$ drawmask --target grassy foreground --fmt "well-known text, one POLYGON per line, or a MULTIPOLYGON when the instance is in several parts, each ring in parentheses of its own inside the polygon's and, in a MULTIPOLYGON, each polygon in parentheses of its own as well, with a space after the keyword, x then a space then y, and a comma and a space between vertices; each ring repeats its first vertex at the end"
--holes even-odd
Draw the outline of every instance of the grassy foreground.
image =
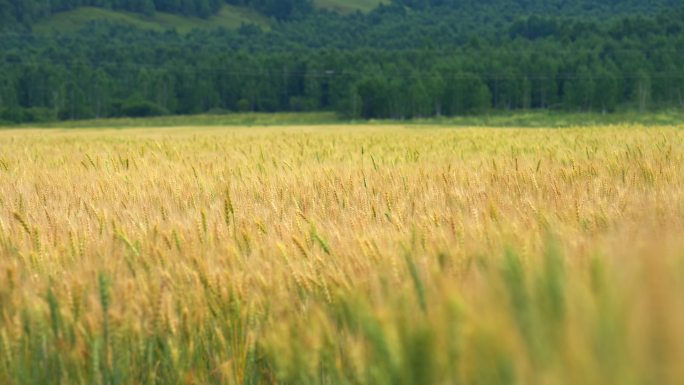
POLYGON ((420 384, 680 384, 684 374, 684 238, 684 133, 680 127, 619 126, 556 130, 331 125, 319 127, 129 129, 125 130, 0 130, 0 384, 420 384))

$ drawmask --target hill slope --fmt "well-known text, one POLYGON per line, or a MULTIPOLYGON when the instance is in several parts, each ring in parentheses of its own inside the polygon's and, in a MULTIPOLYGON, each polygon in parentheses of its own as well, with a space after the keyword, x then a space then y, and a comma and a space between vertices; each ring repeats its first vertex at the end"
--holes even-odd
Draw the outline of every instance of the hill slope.
POLYGON ((390 2, 389 0, 315 0, 314 4, 316 8, 334 10, 342 13, 346 13, 356 11, 369 12, 376 8, 381 4, 386 4, 390 2))
POLYGON ((33 31, 41 35, 51 33, 55 31, 65 33, 76 31, 84 27, 91 22, 107 22, 128 25, 135 28, 159 31, 174 29, 183 34, 194 29, 211 29, 220 28, 235 29, 244 24, 254 24, 266 29, 269 25, 269 19, 254 11, 246 8, 224 5, 217 14, 205 19, 176 15, 168 13, 158 12, 151 16, 147 16, 136 13, 110 10, 92 7, 83 7, 73 10, 56 14, 40 21, 33 26, 33 31))
MULTIPOLYGON (((126 25, 140 29, 159 31, 174 29, 181 33, 186 33, 194 29, 214 29, 219 28, 236 29, 245 24, 252 24, 268 30, 273 20, 256 11, 249 8, 229 5, 223 5, 218 13, 205 19, 162 12, 156 12, 150 16, 139 13, 93 7, 82 7, 72 10, 58 13, 40 20, 32 25, 32 30, 41 35, 51 34, 55 32, 66 33, 77 31, 92 22, 106 22, 126 25)), ((381 0, 317 0, 314 4, 317 9, 334 11, 344 14, 356 11, 368 13, 381 4, 389 2, 381 0)))

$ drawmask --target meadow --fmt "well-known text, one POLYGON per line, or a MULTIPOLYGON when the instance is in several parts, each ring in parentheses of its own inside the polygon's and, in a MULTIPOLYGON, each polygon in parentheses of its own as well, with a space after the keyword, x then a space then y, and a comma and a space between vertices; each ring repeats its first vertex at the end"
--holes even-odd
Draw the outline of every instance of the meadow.
POLYGON ((614 125, 568 128, 460 128, 443 125, 328 125, 315 126, 52 129, 0 130, 0 384, 252 384, 329 385, 680 384, 684 378, 684 158, 684 133, 681 126, 614 125))

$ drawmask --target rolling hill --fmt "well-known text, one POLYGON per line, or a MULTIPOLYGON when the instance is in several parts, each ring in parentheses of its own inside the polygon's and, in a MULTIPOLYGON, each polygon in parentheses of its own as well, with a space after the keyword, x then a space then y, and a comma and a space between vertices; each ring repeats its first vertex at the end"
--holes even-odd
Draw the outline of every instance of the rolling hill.
MULTIPOLYGON (((82 7, 50 16, 35 23, 32 28, 34 32, 40 35, 50 34, 57 31, 61 33, 77 31, 93 21, 100 21, 128 25, 140 29, 159 31, 174 29, 181 33, 186 33, 194 29, 212 29, 219 28, 236 29, 245 24, 251 24, 256 25, 263 29, 269 29, 273 20, 249 8, 228 5, 224 5, 218 13, 205 19, 161 12, 157 12, 151 16, 138 13, 93 7, 82 7)), ((356 11, 369 12, 381 4, 384 0, 315 0, 315 8, 331 10, 344 14, 356 11)))
POLYGON ((322 9, 329 9, 344 13, 352 12, 358 10, 364 12, 368 12, 379 6, 380 4, 389 3, 389 0, 319 0, 315 0, 314 3, 317 8, 322 9))
POLYGON ((129 25, 136 28, 158 31, 162 31, 175 28, 178 32, 185 33, 195 29, 206 29, 221 28, 235 29, 244 24, 253 24, 267 29, 269 25, 269 19, 251 9, 226 5, 216 14, 206 19, 183 16, 167 13, 157 12, 152 16, 147 16, 137 13, 104 9, 92 7, 82 7, 69 11, 56 14, 37 22, 33 27, 34 32, 40 34, 47 34, 57 31, 64 33, 78 30, 93 21, 101 21, 129 25))

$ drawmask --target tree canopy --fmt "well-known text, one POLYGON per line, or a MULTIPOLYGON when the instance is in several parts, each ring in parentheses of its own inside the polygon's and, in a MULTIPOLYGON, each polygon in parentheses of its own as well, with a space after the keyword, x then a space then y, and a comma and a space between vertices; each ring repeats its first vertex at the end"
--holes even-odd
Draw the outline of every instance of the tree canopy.
MULTIPOLYGON (((609 112, 622 108, 643 109, 684 106, 684 7, 672 7, 668 0, 647 2, 602 0, 566 1, 397 0, 368 14, 356 13, 345 15, 312 9, 310 1, 293 2, 292 9, 264 1, 230 1, 272 13, 276 21, 268 32, 247 23, 237 30, 194 31, 188 34, 142 30, 107 22, 92 22, 81 30, 44 36, 19 28, 3 32, 0 41, 0 121, 10 122, 235 111, 335 111, 347 117, 376 118, 405 118, 469 114, 491 110, 548 109, 609 112)), ((0 1, 0 18, 19 14, 18 5, 50 4, 50 13, 89 1, 0 1)), ((183 10, 184 0, 151 0, 152 9, 194 13, 198 8, 183 10)), ((89 4, 133 10, 145 2, 92 0, 89 4)), ((207 2, 210 12, 217 8, 216 2, 207 2)), ((37 5, 31 12, 41 14, 37 5)), ((15 18, 22 23, 30 19, 15 18)))

